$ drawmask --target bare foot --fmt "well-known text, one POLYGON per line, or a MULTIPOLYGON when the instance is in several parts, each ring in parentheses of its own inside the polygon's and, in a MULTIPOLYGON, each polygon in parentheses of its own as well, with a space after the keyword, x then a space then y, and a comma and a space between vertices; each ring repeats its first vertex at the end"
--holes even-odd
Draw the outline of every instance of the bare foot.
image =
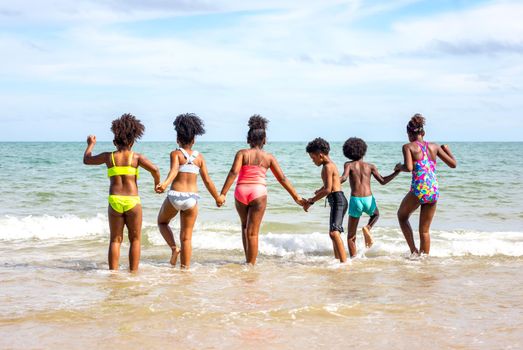
POLYGON ((373 238, 370 232, 370 228, 368 226, 364 226, 362 229, 364 237, 366 247, 368 248, 372 247, 372 246, 374 242, 373 238))
POLYGON ((171 247, 172 251, 172 255, 170 259, 170 264, 174 266, 176 265, 177 260, 178 256, 180 253, 180 248, 176 246, 172 246, 174 247, 171 247))

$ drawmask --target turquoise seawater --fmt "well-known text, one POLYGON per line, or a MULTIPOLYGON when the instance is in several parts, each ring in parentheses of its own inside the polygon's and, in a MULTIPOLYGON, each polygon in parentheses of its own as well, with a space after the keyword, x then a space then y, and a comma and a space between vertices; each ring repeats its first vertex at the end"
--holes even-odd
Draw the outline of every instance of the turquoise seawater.
MULTIPOLYGON (((55 217, 73 215, 83 219, 106 213, 108 185, 105 166, 86 166, 81 163, 85 144, 80 143, 0 143, 0 172, 2 176, 0 211, 1 216, 25 217, 46 215, 55 217)), ((523 167, 523 143, 450 143, 451 147, 458 161, 457 169, 450 169, 440 161, 437 167, 441 191, 441 196, 433 228, 445 230, 510 231, 523 231, 523 182, 520 174, 523 167)), ((308 213, 300 212, 298 208, 269 172, 269 205, 265 222, 268 230, 274 233, 309 233, 323 230, 329 212, 319 203, 308 213)), ((316 188, 321 186, 320 169, 313 164, 305 151, 305 143, 269 143, 265 148, 276 156, 285 173, 302 196, 311 196, 316 188)), ((396 211, 401 200, 409 188, 411 174, 403 173, 392 182, 384 187, 373 181, 373 189, 382 215, 378 226, 392 227, 396 225, 396 211)), ((212 178, 218 188, 222 185, 237 150, 246 146, 242 143, 197 143, 195 147, 204 154, 212 178)), ((370 143, 366 160, 377 165, 383 175, 389 174, 396 163, 402 161, 401 143, 370 143)), ((200 182, 200 190, 202 195, 200 221, 219 221, 237 222, 231 190, 226 207, 219 209, 215 208, 211 197, 200 182)), ((167 142, 140 142, 135 147, 135 151, 142 153, 159 166, 163 179, 169 170, 169 152, 177 145, 167 142)), ((143 203, 145 221, 153 222, 164 197, 154 193, 152 178, 143 170, 138 184, 143 203)), ((332 143, 331 155, 341 171, 346 160, 343 156, 340 143, 332 143)), ((112 143, 101 142, 96 145, 95 152, 113 151, 112 143)), ((343 188, 347 195, 351 192, 347 183, 343 188)))
MULTIPOLYGON (((154 193, 152 177, 142 170, 139 185, 144 211, 142 253, 139 273, 128 274, 127 238, 122 245, 119 272, 109 272, 107 264, 108 229, 107 214, 108 181, 105 166, 86 166, 81 163, 86 143, 0 143, 0 349, 51 349, 164 349, 168 347, 194 349, 344 349, 349 346, 368 349, 406 349, 415 345, 427 349, 519 349, 523 347, 522 267, 523 263, 523 188, 521 179, 523 143, 450 143, 459 165, 453 170, 438 162, 441 197, 431 231, 431 257, 409 259, 408 249, 396 220, 396 211, 410 184, 410 174, 403 173, 387 186, 372 185, 382 215, 373 232, 375 243, 371 249, 363 249, 361 233, 357 233, 358 258, 341 265, 332 257, 332 245, 327 235, 329 210, 320 201, 306 213, 294 203, 269 172, 269 201, 259 240, 259 256, 255 267, 245 266, 238 219, 231 190, 224 208, 218 208, 200 183, 200 212, 193 236, 193 255, 189 272, 169 266, 170 251, 156 228, 156 215, 166 195, 154 193)), ((302 196, 310 196, 321 185, 320 172, 305 152, 305 143, 268 143, 267 150, 276 156, 284 171, 302 196)), ((197 143, 195 148, 204 153, 211 176, 220 189, 237 150, 246 145, 242 143, 197 143)), ((381 173, 387 175, 402 158, 401 143, 370 143, 366 160, 377 165, 381 173)), ((163 177, 168 173, 169 153, 176 144, 165 142, 139 142, 135 148, 159 166, 163 177)), ((331 143, 332 156, 341 171, 344 161, 340 143, 331 143)), ((111 143, 99 142, 94 152, 112 151, 111 143)), ((176 233, 180 226, 177 218, 171 223, 176 233)), ((415 213, 410 220, 416 229, 418 217, 415 213)))

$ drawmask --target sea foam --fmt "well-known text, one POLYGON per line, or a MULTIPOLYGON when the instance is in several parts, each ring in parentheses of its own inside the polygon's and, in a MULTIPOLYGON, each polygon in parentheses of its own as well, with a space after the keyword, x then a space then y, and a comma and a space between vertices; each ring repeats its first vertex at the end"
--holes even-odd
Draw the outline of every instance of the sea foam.
MULTIPOLYGON (((66 215, 58 217, 49 215, 20 217, 6 216, 0 218, 0 240, 8 241, 33 240, 54 240, 58 245, 62 240, 79 239, 109 239, 109 230, 107 218, 103 213, 90 218, 82 218, 72 215, 66 215)), ((438 257, 467 256, 505 256, 518 257, 523 256, 523 232, 486 232, 465 230, 445 231, 433 230, 431 234, 431 255, 438 257)), ((326 233, 312 232, 280 233, 262 232, 259 238, 259 250, 261 254, 275 256, 310 255, 324 255, 332 253, 332 243, 326 233)), ((243 250, 239 223, 223 222, 197 222, 193 236, 193 249, 210 250, 243 250)), ((373 231, 375 243, 371 249, 363 250, 361 234, 358 233, 357 239, 360 256, 372 257, 405 255, 409 252, 401 231, 397 228, 378 227, 373 231)), ((150 245, 164 245, 165 243, 157 228, 155 223, 143 221, 143 237, 150 245)), ((178 244, 179 221, 175 220, 172 226, 178 244)), ((346 243, 346 234, 341 235, 346 243)))

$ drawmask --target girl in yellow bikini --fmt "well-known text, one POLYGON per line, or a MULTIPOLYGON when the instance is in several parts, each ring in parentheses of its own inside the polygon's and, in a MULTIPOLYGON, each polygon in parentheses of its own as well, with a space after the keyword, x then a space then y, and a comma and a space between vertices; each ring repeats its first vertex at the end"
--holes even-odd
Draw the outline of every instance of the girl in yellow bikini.
POLYGON ((130 243, 129 256, 130 271, 138 270, 141 249, 140 242, 141 238, 142 210, 140 198, 138 192, 137 180, 139 175, 138 165, 150 172, 154 179, 155 187, 160 181, 160 174, 158 168, 144 156, 132 151, 133 143, 142 136, 145 128, 143 124, 131 114, 125 114, 112 122, 111 130, 114 134, 113 143, 118 150, 111 152, 105 152, 92 156, 92 151, 96 143, 96 136, 90 135, 87 139, 87 147, 84 154, 83 162, 87 165, 97 165, 106 164, 110 180, 108 213, 110 230, 110 242, 108 254, 109 270, 117 270, 119 265, 120 247, 123 237, 123 228, 127 226, 130 243))

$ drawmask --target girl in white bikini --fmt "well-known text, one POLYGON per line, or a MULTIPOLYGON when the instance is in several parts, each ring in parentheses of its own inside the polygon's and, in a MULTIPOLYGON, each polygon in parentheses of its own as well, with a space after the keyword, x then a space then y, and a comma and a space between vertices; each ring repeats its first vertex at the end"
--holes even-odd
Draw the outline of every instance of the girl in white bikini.
POLYGON ((199 152, 192 149, 196 135, 201 135, 205 133, 203 121, 194 114, 184 114, 177 116, 173 124, 177 133, 177 142, 180 147, 170 153, 170 172, 165 180, 156 186, 156 193, 163 193, 170 184, 170 190, 160 210, 157 221, 160 232, 172 251, 170 262, 173 266, 176 265, 178 254, 181 254, 181 268, 189 268, 192 250, 192 234, 198 211, 197 202, 200 197, 197 193, 197 176, 200 174, 205 186, 216 202, 217 206, 222 206, 225 200, 224 196, 220 196, 208 174, 205 160, 199 152), (181 249, 177 246, 169 222, 180 212, 180 239, 181 249))

